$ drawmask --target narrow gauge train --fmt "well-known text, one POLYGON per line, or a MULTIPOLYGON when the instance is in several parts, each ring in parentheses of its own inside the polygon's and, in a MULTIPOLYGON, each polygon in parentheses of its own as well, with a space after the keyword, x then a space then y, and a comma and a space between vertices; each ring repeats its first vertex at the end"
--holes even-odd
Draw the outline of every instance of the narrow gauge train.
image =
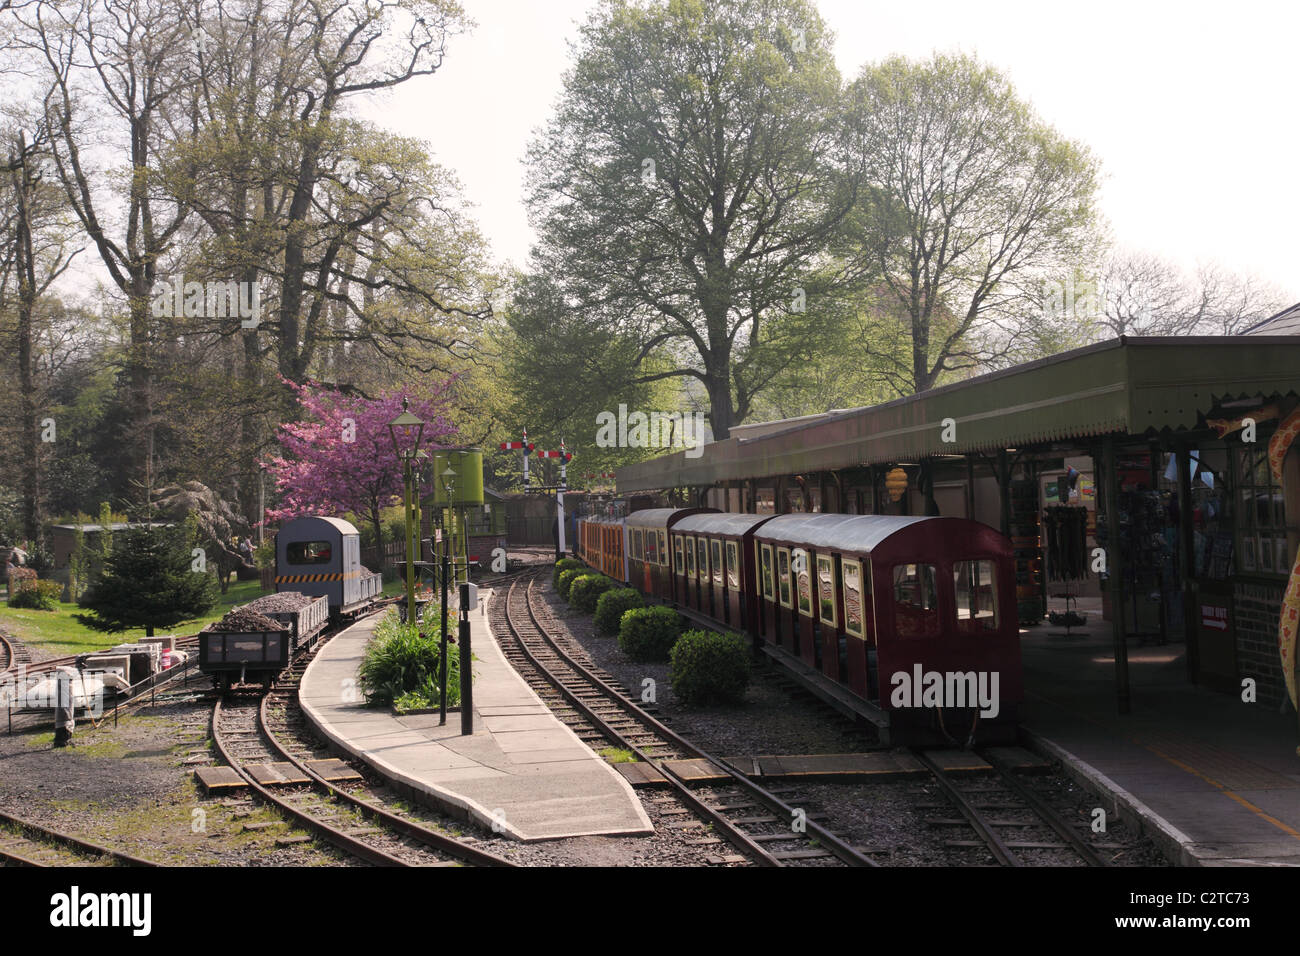
POLYGON ((276 595, 267 595, 237 609, 200 633, 200 671, 212 676, 218 688, 229 689, 239 683, 259 682, 268 687, 274 676, 284 669, 299 651, 313 644, 331 621, 337 622, 368 609, 382 593, 382 578, 360 564, 360 536, 353 524, 337 518, 308 516, 287 521, 276 535, 276 595))
POLYGON ((1006 537, 980 522, 962 518, 824 514, 759 515, 723 513, 708 509, 649 509, 618 519, 591 519, 580 522, 576 552, 585 563, 695 617, 751 636, 756 646, 843 705, 846 692, 855 698, 847 704, 881 727, 882 738, 894 743, 939 744, 1014 741, 1023 693, 1012 546, 1006 537))

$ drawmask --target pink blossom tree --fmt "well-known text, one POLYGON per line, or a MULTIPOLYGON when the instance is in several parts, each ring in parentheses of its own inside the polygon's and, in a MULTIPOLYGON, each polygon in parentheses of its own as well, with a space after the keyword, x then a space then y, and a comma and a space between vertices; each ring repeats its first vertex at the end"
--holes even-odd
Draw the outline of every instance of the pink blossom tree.
MULTIPOLYGON (((267 520, 280 521, 308 514, 338 515, 347 512, 371 521, 378 541, 382 541, 381 510, 402 500, 402 474, 387 424, 401 412, 403 398, 409 398, 409 410, 426 422, 420 446, 428 451, 438 447, 457 430, 445 416, 451 403, 454 378, 438 384, 410 390, 385 392, 375 399, 364 399, 313 385, 285 384, 296 393, 304 420, 282 424, 277 435, 283 454, 262 465, 273 475, 280 495, 280 507, 266 510, 267 520)), ((399 437, 399 448, 411 444, 399 437)))

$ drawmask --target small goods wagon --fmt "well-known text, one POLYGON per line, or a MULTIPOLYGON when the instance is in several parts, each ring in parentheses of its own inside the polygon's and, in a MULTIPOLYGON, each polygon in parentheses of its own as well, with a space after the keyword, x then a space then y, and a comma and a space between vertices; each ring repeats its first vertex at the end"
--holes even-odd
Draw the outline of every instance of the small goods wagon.
POLYGON ((319 637, 329 622, 329 602, 326 596, 310 596, 295 592, 282 592, 260 598, 232 611, 200 632, 200 670, 213 676, 218 687, 228 689, 236 683, 260 682, 268 688, 275 675, 285 668, 299 651, 308 647, 319 637))

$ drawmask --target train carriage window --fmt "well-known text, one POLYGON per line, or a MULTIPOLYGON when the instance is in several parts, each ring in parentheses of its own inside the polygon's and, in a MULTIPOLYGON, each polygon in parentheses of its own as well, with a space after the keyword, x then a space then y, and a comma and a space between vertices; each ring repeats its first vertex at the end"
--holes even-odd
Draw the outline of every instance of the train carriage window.
POLYGON ((709 575, 708 566, 708 553, 707 540, 703 537, 696 538, 697 552, 697 570, 700 581, 706 581, 709 575))
POLYGON ((843 558, 841 562, 841 568, 843 583, 843 595, 845 619, 844 628, 848 634, 866 640, 863 612, 864 604, 864 584, 865 580, 861 563, 854 559, 843 558))
POLYGON ((656 531, 652 529, 646 531, 644 535, 645 547, 645 559, 647 563, 658 565, 659 564, 656 531))
POLYGON ((773 559, 772 546, 764 544, 761 548, 760 573, 762 593, 769 600, 774 600, 775 596, 773 559))
POLYGON ((723 581, 722 552, 722 544, 720 540, 716 539, 712 539, 710 543, 711 547, 712 575, 713 583, 721 585, 723 581))
POLYGON ((643 548, 642 531, 638 528, 632 529, 631 543, 631 558, 636 561, 641 562, 644 557, 643 548))
POLYGON ((683 540, 681 535, 673 535, 673 544, 674 569, 677 574, 685 574, 685 568, 683 554, 683 540))
POLYGON ((727 565, 727 587, 732 590, 740 590, 739 582, 741 573, 738 542, 730 540, 726 543, 727 565))
POLYGON ((688 536, 684 539, 686 566, 686 576, 689 578, 695 578, 695 540, 693 536, 688 536))
POLYGON ((779 593, 779 603, 784 607, 788 608, 792 607, 790 573, 790 550, 785 548, 777 548, 777 570, 779 593))
POLYGON ((904 564, 893 567, 893 573, 896 629, 899 637, 934 637, 940 635, 941 627, 938 608, 936 567, 930 564, 904 564))
POLYGON ((668 566, 667 538, 665 530, 659 530, 657 532, 659 559, 659 563, 664 566, 668 566))
POLYGON ((972 559, 955 563, 953 569, 958 633, 977 634, 996 630, 998 626, 995 567, 992 561, 972 559))
POLYGON ((819 555, 816 560, 817 569, 818 603, 819 617, 822 622, 833 627, 838 625, 835 597, 834 567, 832 557, 819 555))
POLYGON ((809 552, 801 548, 795 548, 792 553, 792 568, 794 575, 795 591, 797 599, 797 606, 800 613, 811 618, 813 614, 813 603, 809 552))
POLYGON ((286 557, 287 563, 296 565, 307 564, 325 564, 330 562, 332 558, 332 552, 331 543, 326 541, 315 541, 313 542, 294 542, 286 545, 286 557))

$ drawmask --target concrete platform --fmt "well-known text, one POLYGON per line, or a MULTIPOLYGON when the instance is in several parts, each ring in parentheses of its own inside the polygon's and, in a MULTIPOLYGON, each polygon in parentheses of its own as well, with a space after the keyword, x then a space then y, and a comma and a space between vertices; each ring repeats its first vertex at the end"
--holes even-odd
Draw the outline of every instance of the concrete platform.
MULTIPOLYGON (((380 616, 369 617, 332 639, 309 666, 300 685, 300 701, 309 721, 338 748, 368 763, 381 774, 448 809, 466 814, 484 825, 524 841, 591 835, 649 834, 654 830, 630 784, 553 715, 503 657, 483 613, 475 611, 470 615, 474 668, 474 735, 460 736, 460 714, 448 714, 447 725, 439 727, 437 714, 401 717, 345 699, 354 696, 358 668, 380 616)), ((483 589, 483 608, 490 596, 483 589)))
POLYGON ((1261 703, 1244 703, 1239 696, 1196 688, 1187 682, 1184 644, 1129 644, 1131 713, 1120 717, 1116 702, 1113 651, 1109 622, 1101 622, 1100 606, 1080 608, 1089 614, 1088 626, 1073 629, 1069 638, 1050 635, 1050 625, 1021 631, 1026 690, 1023 724, 1031 747, 1063 761, 1076 778, 1110 797, 1105 809, 1138 823, 1179 865, 1206 866, 1241 865, 1300 866, 1300 759, 1296 752, 1296 716, 1261 703))

